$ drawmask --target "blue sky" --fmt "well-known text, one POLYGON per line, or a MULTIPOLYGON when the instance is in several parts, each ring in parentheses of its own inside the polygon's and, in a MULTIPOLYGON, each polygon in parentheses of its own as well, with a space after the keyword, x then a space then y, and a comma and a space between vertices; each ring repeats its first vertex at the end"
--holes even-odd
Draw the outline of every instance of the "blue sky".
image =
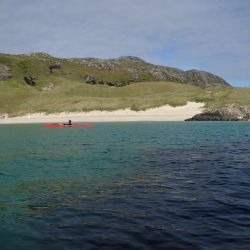
POLYGON ((4 0, 0 0, 0 53, 27 53, 35 51, 42 51, 58 57, 88 57, 111 58, 126 55, 138 56, 150 62, 185 69, 195 68, 208 71, 219 75, 235 86, 250 86, 250 0, 115 0, 4 0))

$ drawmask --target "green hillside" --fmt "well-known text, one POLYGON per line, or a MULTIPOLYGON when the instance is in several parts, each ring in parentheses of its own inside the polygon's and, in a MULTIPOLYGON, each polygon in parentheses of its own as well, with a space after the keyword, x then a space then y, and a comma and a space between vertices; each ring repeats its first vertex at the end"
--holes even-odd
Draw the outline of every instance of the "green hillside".
POLYGON ((167 104, 174 106, 183 105, 188 101, 206 102, 207 107, 222 106, 226 104, 234 104, 250 106, 250 89, 244 89, 228 87, 223 84, 205 88, 195 84, 194 82, 186 83, 178 83, 176 79, 172 80, 166 79, 161 80, 157 79, 151 74, 140 71, 140 67, 145 67, 143 62, 133 61, 137 75, 136 79, 128 68, 128 62, 119 64, 119 67, 113 67, 111 62, 109 65, 110 69, 105 69, 106 64, 102 67, 93 59, 87 59, 88 65, 76 59, 58 59, 42 53, 38 53, 30 55, 10 55, 0 54, 0 65, 5 65, 9 68, 8 73, 5 68, 0 69, 0 76, 7 73, 12 75, 6 79, 0 80, 0 113, 7 113, 12 116, 37 112, 44 112, 51 113, 55 112, 72 111, 112 110, 130 107, 135 110, 140 110, 167 104), (35 85, 31 86, 25 82, 24 77, 33 77, 35 85), (50 66, 57 63, 61 67, 50 69, 50 66), (95 84, 87 83, 89 78, 96 80, 95 84), (48 90, 43 89, 51 82, 52 88, 48 90))

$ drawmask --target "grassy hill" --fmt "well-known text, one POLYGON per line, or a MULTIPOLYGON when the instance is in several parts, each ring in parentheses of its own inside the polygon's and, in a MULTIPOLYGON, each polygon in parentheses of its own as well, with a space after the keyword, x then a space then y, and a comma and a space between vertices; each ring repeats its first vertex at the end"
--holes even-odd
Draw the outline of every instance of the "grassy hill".
POLYGON ((105 62, 94 59, 63 59, 55 58, 43 53, 37 53, 29 55, 10 55, 0 54, 0 65, 5 65, 11 69, 7 72, 13 76, 4 80, 0 80, 0 113, 7 113, 12 116, 38 112, 45 112, 50 113, 68 111, 112 110, 130 107, 135 110, 140 110, 167 104, 174 106, 183 105, 188 101, 205 102, 208 108, 222 106, 228 104, 234 104, 246 106, 250 106, 250 89, 246 88, 234 88, 230 87, 226 84, 217 84, 212 87, 205 88, 199 84, 192 82, 186 84, 177 82, 176 78, 170 79, 158 79, 148 71, 140 68, 150 67, 142 61, 132 58, 133 68, 130 60, 105 62), (31 86, 25 82, 24 77, 33 77, 35 85, 31 86), (52 82, 53 88, 49 91, 44 91, 43 88, 52 82), (89 78, 94 79, 96 84, 91 84, 87 83, 89 78), (55 66, 57 63, 60 67, 55 66))

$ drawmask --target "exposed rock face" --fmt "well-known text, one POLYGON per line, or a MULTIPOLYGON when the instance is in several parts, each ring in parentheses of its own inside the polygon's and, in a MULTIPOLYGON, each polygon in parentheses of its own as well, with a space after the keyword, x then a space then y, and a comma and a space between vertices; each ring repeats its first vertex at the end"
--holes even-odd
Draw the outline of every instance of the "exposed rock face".
POLYGON ((139 58, 135 57, 121 57, 117 59, 106 59, 108 60, 100 59, 89 58, 81 59, 67 59, 74 62, 87 67, 92 67, 108 71, 120 70, 124 72, 131 76, 131 80, 134 81, 143 80, 143 76, 145 74, 154 80, 167 80, 179 82, 184 83, 190 83, 201 87, 224 86, 230 86, 227 82, 220 77, 210 73, 203 71, 193 70, 185 71, 174 68, 155 65, 146 62, 139 58))
POLYGON ((189 80, 195 84, 201 86, 208 87, 213 86, 228 85, 226 81, 223 79, 213 74, 207 72, 194 70, 189 70, 191 71, 186 71, 186 75, 189 80))
POLYGON ((80 64, 84 66, 90 67, 94 67, 99 69, 110 70, 119 69, 123 68, 123 67, 128 69, 128 68, 132 69, 128 66, 134 66, 137 64, 144 64, 142 65, 146 64, 146 62, 139 58, 135 57, 127 56, 129 57, 120 57, 116 59, 106 59, 86 58, 76 58, 68 59, 69 61, 74 62, 80 64))
POLYGON ((42 88, 42 91, 47 92, 52 92, 54 89, 54 84, 51 82, 49 83, 42 88))
POLYGON ((191 118, 186 120, 187 121, 246 121, 250 120, 250 107, 234 105, 235 104, 231 104, 223 107, 214 108, 200 114, 198 114, 191 118))
POLYGON ((46 61, 51 58, 53 58, 52 56, 46 53, 42 52, 32 52, 34 53, 27 54, 27 55, 32 57, 38 60, 42 61, 46 61))
POLYGON ((237 118, 240 120, 249 120, 250 118, 250 107, 246 106, 241 106, 233 104, 230 104, 225 106, 211 109, 212 112, 216 111, 220 112, 220 114, 224 117, 230 117, 237 118))
POLYGON ((186 121, 239 121, 239 119, 235 117, 227 116, 223 116, 220 112, 216 111, 217 112, 206 112, 199 114, 196 115, 189 119, 186 119, 186 121))
POLYGON ((8 72, 12 70, 7 66, 5 65, 0 65, 0 80, 7 80, 13 77, 14 76, 10 73, 8 72))
POLYGON ((35 77, 29 76, 25 76, 24 79, 27 84, 31 86, 35 86, 36 84, 36 80, 35 82, 36 78, 35 77))
POLYGON ((86 75, 87 76, 84 76, 85 81, 86 79, 86 83, 94 85, 96 84, 105 85, 103 84, 110 86, 121 87, 129 84, 130 82, 129 80, 125 81, 112 81, 96 79, 96 78, 90 75, 86 75))

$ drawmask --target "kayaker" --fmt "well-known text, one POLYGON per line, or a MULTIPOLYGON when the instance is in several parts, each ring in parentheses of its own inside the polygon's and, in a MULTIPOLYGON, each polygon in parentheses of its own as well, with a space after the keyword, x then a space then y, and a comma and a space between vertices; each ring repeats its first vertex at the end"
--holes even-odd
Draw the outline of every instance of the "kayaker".
POLYGON ((65 124, 64 122, 64 125, 68 125, 71 126, 72 125, 72 121, 70 120, 69 119, 68 123, 65 124))

